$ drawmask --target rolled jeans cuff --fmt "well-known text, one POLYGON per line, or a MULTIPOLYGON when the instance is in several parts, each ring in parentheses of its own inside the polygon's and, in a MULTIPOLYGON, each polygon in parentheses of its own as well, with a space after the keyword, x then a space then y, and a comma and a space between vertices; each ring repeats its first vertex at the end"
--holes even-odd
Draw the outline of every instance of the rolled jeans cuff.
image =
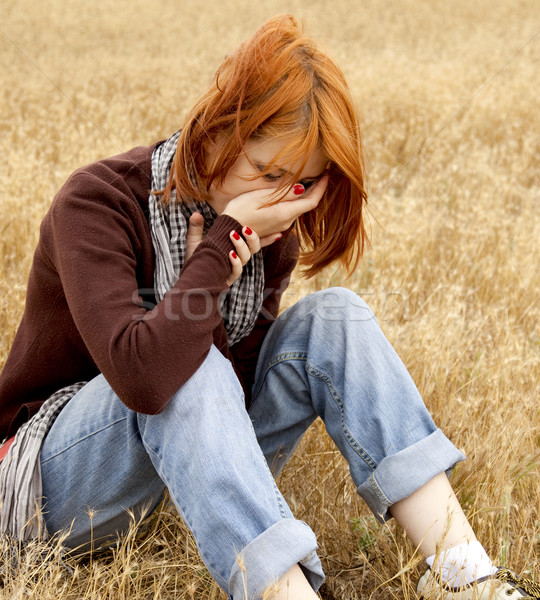
POLYGON ((277 522, 255 538, 240 552, 232 569, 229 581, 229 592, 234 600, 253 600, 261 598, 265 590, 280 579, 292 566, 299 563, 307 579, 315 591, 319 588, 325 579, 321 564, 316 552, 318 546, 315 535, 311 529, 303 522, 292 518, 287 518, 277 522))
POLYGON ((389 508, 394 504, 410 495, 441 472, 449 474, 458 462, 465 460, 466 456, 454 446, 441 430, 439 428, 425 438, 392 455, 385 457, 362 485, 357 490, 379 521, 383 522, 391 518, 389 508))

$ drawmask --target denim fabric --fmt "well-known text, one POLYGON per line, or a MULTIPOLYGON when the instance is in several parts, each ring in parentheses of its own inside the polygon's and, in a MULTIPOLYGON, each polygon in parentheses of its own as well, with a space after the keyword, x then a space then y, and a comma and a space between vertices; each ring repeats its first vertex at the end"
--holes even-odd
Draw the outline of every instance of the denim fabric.
POLYGON ((150 416, 134 413, 121 402, 101 375, 87 384, 62 411, 43 444, 41 459, 46 525, 49 532, 72 529, 65 543, 72 548, 97 544, 127 529, 130 523, 128 509, 137 517, 157 505, 165 487, 195 538, 202 557, 213 577, 235 599, 260 597, 265 588, 298 562, 315 590, 325 579, 316 552, 316 537, 307 525, 295 519, 271 476, 280 472, 307 428, 318 415, 348 462, 358 491, 381 521, 389 517, 388 508, 464 457, 435 426, 403 364, 381 332, 369 308, 356 294, 338 287, 312 294, 282 314, 272 326, 261 349, 250 410, 245 411, 242 390, 231 365, 214 346, 202 366, 173 397, 162 413, 150 416))
POLYGON ((259 358, 253 400, 250 411, 259 443, 274 474, 279 474, 307 428, 318 415, 324 421, 326 429, 348 462, 353 480, 360 494, 380 521, 390 518, 389 507, 396 502, 407 497, 436 475, 451 468, 465 458, 434 424, 410 375, 379 327, 374 315, 365 302, 354 292, 341 288, 331 288, 310 295, 283 313, 273 325, 265 339, 259 358))

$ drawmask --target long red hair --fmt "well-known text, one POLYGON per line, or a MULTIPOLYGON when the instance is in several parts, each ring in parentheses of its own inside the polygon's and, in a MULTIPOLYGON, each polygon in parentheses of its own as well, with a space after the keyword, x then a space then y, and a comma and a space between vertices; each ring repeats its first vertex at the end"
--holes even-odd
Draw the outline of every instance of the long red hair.
POLYGON ((228 56, 218 70, 213 85, 196 104, 188 115, 180 137, 169 182, 164 192, 164 199, 168 198, 172 189, 176 188, 178 197, 187 197, 205 201, 213 180, 219 185, 242 152, 246 141, 253 136, 283 139, 289 142, 268 167, 269 172, 284 164, 299 164, 298 172, 283 186, 294 184, 311 153, 318 147, 328 159, 330 177, 327 189, 317 208, 301 216, 295 224, 301 248, 300 263, 306 268, 305 275, 312 276, 331 263, 339 260, 350 273, 354 270, 367 242, 363 219, 363 209, 367 199, 364 183, 364 159, 358 119, 345 79, 339 67, 325 54, 317 49, 313 40, 305 36, 291 15, 272 17, 234 52, 228 56), (219 137, 220 143, 212 164, 208 165, 206 150, 209 142, 215 143, 219 137))

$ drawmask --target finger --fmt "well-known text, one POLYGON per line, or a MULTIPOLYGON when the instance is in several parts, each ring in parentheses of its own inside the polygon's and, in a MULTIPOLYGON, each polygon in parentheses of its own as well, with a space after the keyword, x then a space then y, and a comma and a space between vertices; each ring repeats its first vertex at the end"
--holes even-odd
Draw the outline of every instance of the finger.
POLYGON ((227 285, 232 285, 240 276, 242 272, 242 264, 240 259, 234 250, 229 252, 229 257, 231 264, 232 270, 230 275, 227 279, 227 285))
POLYGON ((190 217, 188 223, 188 227, 186 235, 186 260, 189 259, 203 238, 204 217, 199 213, 193 213, 190 217))
POLYGON ((281 239, 282 235, 282 233, 276 233, 260 238, 260 244, 261 248, 268 246, 280 239, 281 239))
POLYGON ((285 199, 294 200, 299 200, 314 199, 318 203, 326 190, 329 180, 329 175, 323 175, 316 183, 309 187, 307 191, 301 191, 302 185, 300 184, 295 184, 292 189, 287 195, 285 199))
POLYGON ((251 256, 250 250, 246 242, 242 238, 238 232, 234 230, 230 232, 230 238, 234 245, 237 253, 241 261, 242 265, 246 264, 249 260, 251 256))
POLYGON ((259 251, 261 247, 261 242, 257 233, 248 226, 244 226, 242 230, 243 235, 251 254, 253 255, 259 251))
POLYGON ((204 224, 204 219, 201 213, 197 212, 193 212, 195 213, 192 213, 189 219, 189 225, 188 229, 190 227, 194 229, 202 229, 202 228, 204 224))
MULTIPOLYGON (((306 194, 299 195, 294 191, 294 187, 284 198, 278 205, 282 211, 282 217, 287 220, 293 221, 301 215, 317 207, 325 192, 328 184, 329 179, 328 175, 324 175, 306 194)), ((297 187, 297 192, 301 190, 297 187)))
POLYGON ((194 212, 190 217, 188 223, 188 228, 186 236, 186 241, 189 243, 193 243, 197 244, 202 241, 203 235, 204 219, 202 215, 198 212, 194 212))

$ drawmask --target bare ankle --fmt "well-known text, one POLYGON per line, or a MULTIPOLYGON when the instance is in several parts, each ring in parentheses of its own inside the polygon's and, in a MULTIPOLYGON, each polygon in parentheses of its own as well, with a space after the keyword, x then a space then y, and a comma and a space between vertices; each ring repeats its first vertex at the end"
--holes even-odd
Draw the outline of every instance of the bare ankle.
POLYGON ((263 600, 315 600, 319 597, 312 588, 298 564, 296 564, 288 571, 273 585, 266 590, 263 596, 263 600))

